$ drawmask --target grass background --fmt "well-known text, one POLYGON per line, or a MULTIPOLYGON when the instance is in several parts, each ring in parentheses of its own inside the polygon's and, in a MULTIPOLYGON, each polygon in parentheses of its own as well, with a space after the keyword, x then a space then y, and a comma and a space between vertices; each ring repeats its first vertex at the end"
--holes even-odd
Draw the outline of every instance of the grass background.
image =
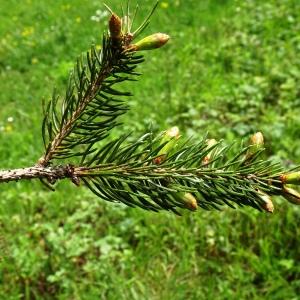
MULTIPOLYGON (((201 211, 179 217, 165 213, 156 214, 107 203, 96 198, 83 188, 77 189, 67 183, 60 183, 56 193, 47 192, 38 182, 21 182, 1 185, 0 212, 1 238, 0 299, 296 299, 300 293, 299 237, 300 231, 300 209, 276 198, 276 212, 271 216, 248 209, 238 210, 224 209, 222 213, 201 211)), ((162 1, 145 34, 162 31, 170 34, 172 39, 168 46, 157 52, 145 53, 146 61, 140 69, 144 74, 138 83, 127 86, 135 95, 130 101, 131 110, 123 119, 124 125, 114 130, 112 135, 117 136, 123 132, 132 131, 138 136, 152 126, 155 131, 178 125, 184 135, 200 137, 208 131, 210 137, 230 142, 247 138, 253 132, 261 130, 266 137, 267 155, 288 167, 300 163, 300 2, 296 0, 217 0, 185 1, 162 1)), ((49 98, 54 86, 63 92, 68 72, 79 53, 87 50, 92 41, 98 45, 107 21, 102 15, 104 8, 100 0, 15 1, 0 0, 1 11, 0 34, 0 160, 2 169, 33 165, 43 152, 40 125, 42 121, 41 99, 49 98)), ((140 3, 141 9, 138 21, 142 20, 154 2, 145 0, 140 3)), ((120 1, 108 0, 107 4, 120 13, 120 1)))

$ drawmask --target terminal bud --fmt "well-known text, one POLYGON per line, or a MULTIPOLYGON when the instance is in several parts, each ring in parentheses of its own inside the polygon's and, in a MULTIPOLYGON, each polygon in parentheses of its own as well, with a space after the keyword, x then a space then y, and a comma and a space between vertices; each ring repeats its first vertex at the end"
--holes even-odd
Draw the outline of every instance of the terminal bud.
POLYGON ((135 44, 129 46, 129 49, 133 51, 153 50, 154 49, 159 48, 166 44, 170 38, 169 35, 162 33, 156 33, 146 37, 135 44))
POLYGON ((109 21, 109 29, 110 35, 113 40, 120 40, 122 35, 122 22, 120 18, 120 17, 113 13, 110 18, 109 21))

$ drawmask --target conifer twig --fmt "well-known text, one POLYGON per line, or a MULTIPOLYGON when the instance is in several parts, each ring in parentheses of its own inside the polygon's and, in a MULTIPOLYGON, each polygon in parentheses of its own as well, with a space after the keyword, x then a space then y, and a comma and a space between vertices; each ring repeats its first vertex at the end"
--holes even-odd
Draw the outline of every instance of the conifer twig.
POLYGON ((83 185, 100 198, 109 201, 121 202, 129 206, 155 211, 166 210, 179 214, 181 208, 195 211, 200 207, 204 209, 219 209, 224 205, 234 208, 246 206, 272 213, 274 208, 271 196, 281 195, 293 204, 300 204, 300 194, 290 185, 300 185, 300 172, 296 169, 285 172, 279 164, 261 158, 264 148, 264 141, 262 133, 258 132, 251 136, 249 144, 238 149, 234 146, 224 146, 222 142, 204 137, 201 141, 186 140, 180 136, 178 127, 174 127, 155 137, 152 132, 130 142, 127 134, 105 144, 101 143, 113 128, 119 125, 118 118, 127 111, 128 107, 124 99, 132 94, 116 88, 120 82, 135 81, 137 66, 145 60, 139 51, 158 49, 168 42, 169 36, 162 33, 155 33, 134 43, 134 39, 148 26, 150 19, 158 3, 154 7, 144 21, 135 31, 131 32, 132 22, 128 7, 125 15, 121 18, 110 9, 111 14, 108 24, 108 32, 103 35, 102 49, 98 50, 93 46, 85 56, 78 59, 67 85, 65 96, 61 98, 54 92, 52 98, 44 108, 44 118, 42 126, 42 135, 45 147, 45 152, 36 165, 28 168, 0 171, 0 183, 12 181, 38 179, 52 189, 56 182, 63 179, 70 179, 76 186, 83 185))

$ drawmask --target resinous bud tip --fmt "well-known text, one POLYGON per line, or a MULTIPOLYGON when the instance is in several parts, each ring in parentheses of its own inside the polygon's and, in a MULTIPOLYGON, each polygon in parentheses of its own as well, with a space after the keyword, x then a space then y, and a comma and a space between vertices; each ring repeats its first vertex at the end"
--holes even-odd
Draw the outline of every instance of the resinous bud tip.
POLYGON ((131 45, 130 48, 130 49, 134 51, 151 50, 162 47, 162 46, 166 44, 170 38, 169 35, 162 33, 156 33, 146 37, 135 44, 131 45))

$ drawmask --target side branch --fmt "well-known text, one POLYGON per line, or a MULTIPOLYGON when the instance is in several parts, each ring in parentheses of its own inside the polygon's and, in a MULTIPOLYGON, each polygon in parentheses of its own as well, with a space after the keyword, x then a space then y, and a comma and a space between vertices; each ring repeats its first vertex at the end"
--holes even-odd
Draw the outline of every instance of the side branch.
POLYGON ((27 179, 46 179, 50 182, 55 182, 56 180, 63 179, 68 177, 71 178, 72 176, 72 167, 67 165, 65 166, 45 167, 39 166, 35 166, 24 168, 10 170, 6 170, 0 171, 0 183, 12 181, 17 181, 27 179))
POLYGON ((113 66, 107 66, 101 71, 96 80, 89 88, 86 92, 84 97, 81 103, 78 107, 73 113, 71 117, 52 140, 51 145, 47 152, 38 160, 38 164, 42 166, 46 166, 52 158, 54 152, 61 144, 66 137, 72 132, 74 124, 84 111, 89 103, 94 99, 101 87, 105 78, 109 76, 113 66))

